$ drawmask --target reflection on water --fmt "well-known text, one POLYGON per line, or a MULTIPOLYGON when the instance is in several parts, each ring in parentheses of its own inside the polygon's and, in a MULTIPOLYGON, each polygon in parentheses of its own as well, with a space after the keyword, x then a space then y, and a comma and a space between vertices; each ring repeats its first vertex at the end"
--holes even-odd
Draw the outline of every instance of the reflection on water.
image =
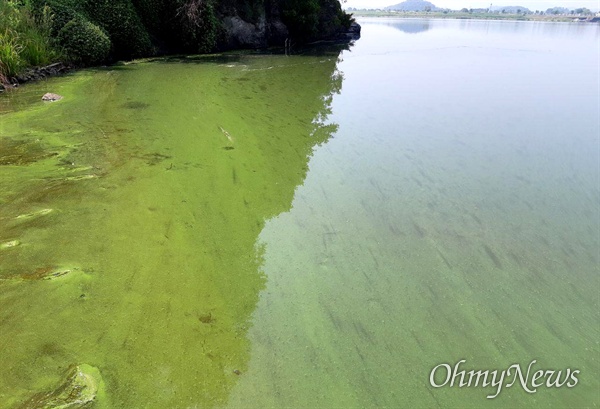
POLYGON ((314 151, 305 182, 296 189, 291 210, 268 221, 259 237, 265 248, 263 269, 268 277, 249 331, 252 346, 248 374, 233 388, 228 408, 333 407, 579 407, 598 405, 598 284, 599 210, 597 64, 598 54, 587 52, 597 40, 595 27, 589 26, 578 39, 569 34, 580 29, 551 24, 561 35, 546 36, 548 27, 480 24, 432 20, 433 29, 421 36, 411 36, 394 29, 394 20, 364 19, 362 38, 338 66, 344 77, 344 90, 333 98, 330 120, 340 126, 332 139, 314 151), (530 396, 517 385, 504 389, 496 400, 487 399, 493 388, 432 388, 429 383, 430 370, 441 363, 453 364, 466 358, 466 370, 502 370, 517 362, 525 368, 536 359, 534 369, 581 370, 581 380, 575 388, 541 388, 530 396), (572 76, 572 63, 577 60, 578 78, 572 76), (577 83, 556 80, 567 76, 577 83))
POLYGON ((394 19, 389 21, 388 22, 386 18, 385 24, 389 26, 397 29, 405 33, 412 34, 420 33, 431 29, 432 27, 429 19, 405 19, 407 20, 394 19))
POLYGON ((516 33, 534 35, 542 35, 546 37, 556 39, 566 37, 573 37, 583 35, 600 34, 600 24, 570 24, 550 22, 529 22, 509 20, 487 20, 465 19, 456 20, 450 19, 427 19, 411 18, 407 19, 397 18, 364 18, 362 22, 376 26, 387 26, 396 28, 405 33, 415 33, 433 29, 442 30, 456 34, 460 31, 464 34, 487 33, 497 33, 504 36, 516 33))
POLYGON ((0 133, 0 408, 35 407, 81 387, 96 394, 95 408, 176 408, 549 407, 590 407, 599 404, 598 317, 600 206, 597 27, 572 24, 427 20, 430 30, 414 37, 406 20, 364 19, 362 37, 351 50, 296 56, 243 55, 166 60, 87 72, 26 87, 5 99, 0 133), (540 388, 531 396, 515 384, 490 401, 491 388, 431 388, 429 371, 443 362, 453 365, 463 358, 468 369, 499 370, 537 360, 536 369, 579 369, 582 375, 576 388, 540 388), (60 103, 42 104, 37 98, 48 90, 66 96, 60 103))

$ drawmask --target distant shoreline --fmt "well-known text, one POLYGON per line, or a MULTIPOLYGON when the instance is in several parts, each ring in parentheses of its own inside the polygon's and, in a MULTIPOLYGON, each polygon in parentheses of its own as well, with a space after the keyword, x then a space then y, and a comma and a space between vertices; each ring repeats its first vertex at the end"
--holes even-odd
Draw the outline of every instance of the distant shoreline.
POLYGON ((407 12, 374 10, 354 10, 349 12, 355 17, 388 17, 411 18, 430 18, 453 19, 499 20, 518 21, 533 21, 558 22, 600 23, 600 17, 593 16, 589 17, 576 16, 556 15, 524 14, 478 13, 448 12, 450 13, 438 12, 407 12))

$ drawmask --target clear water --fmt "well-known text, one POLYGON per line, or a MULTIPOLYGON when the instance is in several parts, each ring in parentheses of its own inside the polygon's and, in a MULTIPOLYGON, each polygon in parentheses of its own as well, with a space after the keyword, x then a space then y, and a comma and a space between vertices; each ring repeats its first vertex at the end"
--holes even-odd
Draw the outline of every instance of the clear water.
POLYGON ((593 407, 600 405, 600 276, 599 26, 518 22, 364 19, 363 36, 350 51, 322 51, 292 56, 236 55, 147 62, 79 73, 27 86, 0 98, 0 408, 33 407, 26 400, 58 388, 72 364, 96 367, 102 378, 93 408, 129 408, 593 407), (537 359, 536 369, 580 369, 579 383, 573 388, 541 388, 531 395, 515 384, 490 401, 491 388, 431 388, 428 379, 433 366, 462 360, 468 369, 503 369, 537 359), (44 104, 38 100, 48 90, 65 96, 62 101, 44 104))

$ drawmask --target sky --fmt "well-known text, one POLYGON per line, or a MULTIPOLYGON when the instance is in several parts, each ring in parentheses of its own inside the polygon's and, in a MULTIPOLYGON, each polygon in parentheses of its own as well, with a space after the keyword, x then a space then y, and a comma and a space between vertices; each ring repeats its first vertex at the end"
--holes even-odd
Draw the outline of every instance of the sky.
MULTIPOLYGON (((490 3, 496 6, 520 6, 525 7, 533 11, 538 10, 545 10, 549 8, 558 6, 572 9, 585 7, 593 11, 600 11, 600 0, 428 0, 436 6, 440 8, 458 9, 467 8, 485 8, 489 7, 490 3)), ((381 8, 402 2, 404 0, 347 0, 343 5, 344 8, 352 7, 359 8, 381 8)))

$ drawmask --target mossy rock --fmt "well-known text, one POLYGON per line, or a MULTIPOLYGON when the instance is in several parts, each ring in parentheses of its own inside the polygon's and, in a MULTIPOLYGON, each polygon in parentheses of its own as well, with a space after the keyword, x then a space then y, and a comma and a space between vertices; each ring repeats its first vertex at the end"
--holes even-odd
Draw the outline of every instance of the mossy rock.
POLYGON ((111 42, 106 32, 96 25, 81 17, 77 17, 68 22, 59 32, 57 37, 69 58, 75 62, 86 64, 96 64, 106 60, 111 49, 111 42))

